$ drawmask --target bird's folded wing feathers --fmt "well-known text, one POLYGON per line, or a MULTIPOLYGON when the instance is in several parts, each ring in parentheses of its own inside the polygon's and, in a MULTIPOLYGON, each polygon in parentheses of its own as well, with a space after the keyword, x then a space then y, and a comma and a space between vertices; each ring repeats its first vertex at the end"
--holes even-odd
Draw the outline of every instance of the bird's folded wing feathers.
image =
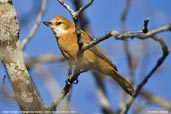
MULTIPOLYGON (((90 50, 97 56, 106 61, 117 71, 117 68, 112 62, 109 58, 110 57, 107 57, 103 50, 98 46, 96 45, 92 47, 88 50, 90 50)), ((81 31, 81 37, 84 37, 83 40, 84 43, 89 43, 93 40, 88 34, 83 31, 81 31)))

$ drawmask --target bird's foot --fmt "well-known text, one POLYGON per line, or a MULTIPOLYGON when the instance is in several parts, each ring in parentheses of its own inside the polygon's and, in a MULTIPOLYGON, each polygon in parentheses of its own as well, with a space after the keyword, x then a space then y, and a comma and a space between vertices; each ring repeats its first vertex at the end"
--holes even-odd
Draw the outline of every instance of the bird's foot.
POLYGON ((79 80, 78 79, 74 79, 74 82, 73 80, 72 82, 73 78, 71 74, 70 77, 69 75, 65 81, 67 83, 65 84, 72 85, 72 83, 77 84, 79 83, 79 80))
POLYGON ((74 84, 78 84, 79 82, 79 80, 77 78, 74 82, 74 84))

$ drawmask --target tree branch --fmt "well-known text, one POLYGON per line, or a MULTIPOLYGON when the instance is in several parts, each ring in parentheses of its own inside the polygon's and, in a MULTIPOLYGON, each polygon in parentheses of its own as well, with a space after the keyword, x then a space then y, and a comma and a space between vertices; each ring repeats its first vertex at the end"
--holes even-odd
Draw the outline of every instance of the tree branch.
POLYGON ((14 7, 13 7, 12 3, 7 0, 2 2, 2 0, 0 0, 0 28, 3 28, 1 29, 0 30, 0 58, 3 63, 4 64, 6 69, 12 86, 14 91, 15 100, 16 100, 21 110, 28 111, 40 111, 48 110, 48 109, 44 104, 39 95, 35 87, 30 78, 30 76, 25 66, 23 54, 20 46, 21 46, 19 39, 19 27, 17 14, 14 7))
MULTIPOLYGON (((127 39, 124 41, 124 49, 126 54, 127 60, 128 64, 127 62, 129 71, 130 81, 133 85, 134 83, 134 70, 135 70, 133 66, 133 58, 131 52, 129 48, 129 43, 127 39)), ((131 0, 126 0, 125 6, 122 13, 121 18, 122 32, 122 33, 126 32, 126 19, 128 12, 130 6, 131 0)))
POLYGON ((140 95, 146 98, 148 102, 156 104, 166 109, 167 110, 171 110, 171 103, 168 102, 168 101, 161 97, 153 95, 153 94, 147 91, 142 90, 140 93, 140 95))
POLYGON ((102 113, 109 114, 114 114, 114 112, 111 107, 107 97, 106 90, 104 84, 104 79, 103 78, 105 77, 101 76, 102 74, 95 72, 93 72, 93 74, 95 78, 97 85, 97 95, 102 108, 102 113))
MULTIPOLYGON (((79 17, 80 25, 82 30, 87 31, 85 32, 90 33, 91 32, 89 26, 87 15, 86 17, 84 12, 83 12, 77 17, 79 17)), ((76 10, 80 10, 79 9, 82 5, 82 1, 80 0, 73 0, 73 4, 74 4, 76 10)))
POLYGON ((83 44, 85 45, 81 48, 84 50, 86 50, 101 42, 102 41, 103 41, 111 37, 113 37, 118 40, 124 40, 128 38, 137 38, 143 40, 147 39, 153 35, 166 31, 171 31, 171 26, 170 24, 168 25, 162 26, 162 27, 152 30, 147 33, 143 34, 145 33, 135 32, 131 32, 119 33, 119 32, 114 30, 107 33, 103 36, 99 38, 95 39, 94 39, 88 44, 83 44))
POLYGON ((47 4, 47 0, 42 0, 42 3, 39 14, 38 15, 35 23, 31 29, 31 30, 28 35, 28 36, 24 38, 21 44, 21 49, 24 49, 26 45, 31 39, 35 33, 40 23, 46 9, 47 4))
POLYGON ((90 0, 86 5, 82 7, 76 12, 75 11, 75 15, 73 15, 73 17, 77 17, 86 9, 92 4, 94 0, 90 0))
POLYGON ((56 0, 67 10, 68 10, 71 15, 72 16, 73 16, 75 12, 74 13, 74 9, 73 11, 72 8, 66 3, 62 0, 56 0))
POLYGON ((55 55, 49 54, 36 58, 32 58, 28 57, 27 56, 25 62, 27 67, 30 68, 38 64, 41 64, 51 62, 61 62, 65 61, 65 58, 63 57, 59 57, 55 55))

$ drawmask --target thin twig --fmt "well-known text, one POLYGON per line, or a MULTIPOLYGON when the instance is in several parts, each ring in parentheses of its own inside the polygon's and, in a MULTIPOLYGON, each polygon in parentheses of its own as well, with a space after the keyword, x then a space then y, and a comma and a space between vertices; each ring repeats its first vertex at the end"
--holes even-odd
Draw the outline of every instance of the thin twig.
POLYGON ((94 46, 102 41, 107 39, 113 36, 117 37, 119 34, 117 31, 112 31, 105 34, 105 35, 99 38, 95 39, 94 39, 88 44, 84 44, 84 47, 83 45, 82 50, 84 50, 84 51, 94 46))
POLYGON ((92 4, 94 0, 90 0, 90 2, 88 2, 84 7, 83 5, 80 9, 79 7, 79 10, 74 12, 74 10, 67 4, 62 0, 56 0, 64 7, 66 8, 64 9, 67 9, 71 15, 73 19, 77 18, 80 14, 81 13, 92 4))
POLYGON ((168 101, 161 97, 154 95, 151 93, 147 91, 143 90, 140 92, 141 97, 142 96, 145 97, 148 101, 150 103, 154 103, 166 109, 167 110, 171 110, 171 103, 168 102, 168 101))
POLYGON ((111 107, 111 106, 107 97, 106 89, 105 88, 103 76, 101 76, 102 74, 95 72, 93 72, 93 74, 95 78, 97 85, 97 95, 102 108, 102 113, 109 114, 114 114, 114 112, 111 107))
POLYGON ((103 36, 99 38, 95 39, 94 39, 88 44, 83 44, 85 45, 81 48, 84 50, 86 50, 90 48, 104 40, 109 39, 107 38, 113 37, 118 40, 124 40, 128 38, 137 38, 143 40, 144 40, 152 36, 153 35, 160 33, 164 31, 171 31, 171 25, 169 24, 164 26, 163 26, 159 28, 152 30, 145 34, 138 32, 126 32, 121 34, 117 31, 114 30, 107 33, 103 36))
MULTIPOLYGON (((124 42, 124 49, 126 54, 128 65, 130 80, 133 85, 134 83, 134 71, 133 62, 133 58, 131 52, 129 48, 129 43, 127 38, 124 42)), ((126 32, 126 19, 128 12, 130 6, 131 0, 126 0, 125 6, 122 13, 121 20, 122 29, 122 33, 126 32)))
POLYGON ((5 83, 6 75, 4 75, 3 80, 2 87, 2 91, 5 97, 15 100, 15 96, 12 96, 7 93, 5 89, 5 83))
POLYGON ((45 55, 44 55, 40 57, 34 58, 26 57, 26 61, 25 62, 27 67, 31 68, 32 67, 38 64, 41 64, 51 62, 62 62, 66 60, 64 57, 59 57, 55 55, 49 54, 45 55))
POLYGON ((92 4, 94 0, 90 0, 87 4, 79 9, 74 16, 75 17, 77 17, 86 9, 92 4))
POLYGON ((140 39, 145 39, 153 35, 160 33, 164 31, 171 31, 171 24, 170 24, 163 26, 156 29, 150 31, 145 34, 143 34, 139 32, 128 32, 115 36, 114 37, 119 40, 125 40, 127 38, 132 38, 136 37, 140 39))
MULTIPOLYGON (((127 38, 125 41, 124 39, 124 43, 123 47, 125 52, 125 55, 127 59, 127 63, 128 71, 129 79, 131 84, 134 84, 134 70, 133 63, 133 59, 130 48, 129 47, 129 42, 127 38)), ((122 12, 121 19, 122 33, 126 32, 127 31, 126 22, 127 15, 130 7, 131 1, 132 0, 126 0, 126 2, 122 12)), ((123 106, 122 104, 124 104, 127 98, 127 94, 125 94, 127 93, 123 94, 122 98, 120 102, 121 102, 120 108, 124 107, 123 106)))
POLYGON ((21 49, 24 49, 26 45, 31 39, 36 32, 37 29, 40 23, 45 11, 47 4, 47 0, 42 0, 42 3, 39 14, 38 15, 35 23, 31 29, 31 30, 28 35, 28 36, 24 38, 21 44, 21 49))
POLYGON ((74 16, 75 11, 74 13, 74 9, 73 11, 70 6, 62 0, 56 0, 67 10, 68 10, 72 17, 73 14, 74 16))
POLYGON ((126 0, 125 6, 122 12, 121 18, 122 32, 126 32, 126 19, 128 12, 129 7, 131 2, 131 0, 126 0))
MULTIPOLYGON (((81 29, 85 31, 90 34, 91 30, 90 32, 89 24, 87 16, 86 17, 84 12, 83 12, 78 16, 79 18, 81 29)), ((73 4, 74 4, 76 10, 80 10, 79 9, 82 5, 82 1, 80 0, 73 0, 73 4)))

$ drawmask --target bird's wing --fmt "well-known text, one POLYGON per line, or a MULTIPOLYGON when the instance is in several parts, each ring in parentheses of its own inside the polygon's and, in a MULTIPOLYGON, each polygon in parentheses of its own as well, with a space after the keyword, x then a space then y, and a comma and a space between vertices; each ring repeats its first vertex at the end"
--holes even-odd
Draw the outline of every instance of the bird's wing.
MULTIPOLYGON (((107 55, 106 57, 106 55, 102 49, 97 45, 96 45, 92 47, 88 50, 91 50, 94 54, 107 62, 117 71, 117 68, 112 62, 109 58, 107 55)), ((89 43, 93 40, 88 34, 83 31, 81 31, 81 37, 83 38, 83 42, 85 43, 89 43)))

